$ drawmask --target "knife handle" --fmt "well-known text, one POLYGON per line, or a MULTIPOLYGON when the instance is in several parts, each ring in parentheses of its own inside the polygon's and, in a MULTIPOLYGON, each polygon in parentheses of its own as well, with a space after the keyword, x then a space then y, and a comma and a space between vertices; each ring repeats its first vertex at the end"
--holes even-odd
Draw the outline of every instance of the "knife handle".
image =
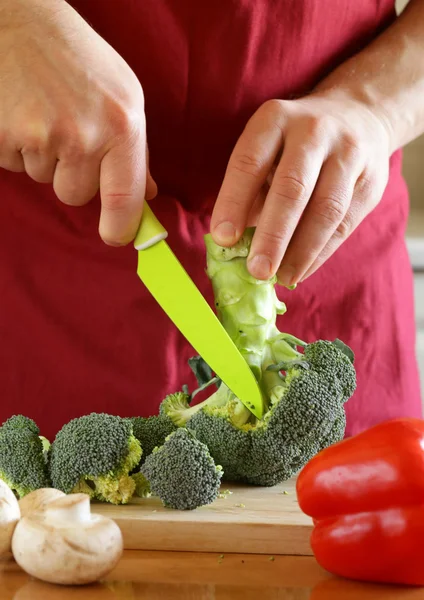
POLYGON ((138 250, 144 250, 165 239, 169 234, 156 217, 147 202, 145 201, 143 205, 143 212, 139 229, 134 242, 134 247, 138 250))

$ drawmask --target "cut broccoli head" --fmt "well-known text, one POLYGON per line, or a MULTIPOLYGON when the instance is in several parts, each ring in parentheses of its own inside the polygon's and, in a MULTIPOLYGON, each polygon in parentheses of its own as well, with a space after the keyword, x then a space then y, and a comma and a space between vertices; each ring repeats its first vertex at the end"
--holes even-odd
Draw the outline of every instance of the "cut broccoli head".
POLYGON ((115 504, 126 504, 134 494, 136 486, 134 479, 129 474, 139 464, 142 454, 140 443, 133 434, 132 422, 128 419, 101 413, 94 413, 71 420, 60 430, 50 448, 49 467, 53 487, 67 493, 83 492, 98 500, 115 504))
POLYGON ((11 418, 0 428, 0 477, 14 492, 18 498, 22 498, 31 492, 44 487, 50 487, 50 481, 43 452, 43 444, 38 434, 39 430, 34 421, 19 415, 11 418))
MULTIPOLYGON (((226 480, 243 482, 258 485, 275 485, 292 477, 321 449, 343 438, 345 427, 345 416, 344 405, 353 386, 354 370, 351 362, 333 343, 319 341, 306 347, 302 366, 295 365, 291 368, 286 367, 285 375, 274 374, 278 379, 272 387, 273 393, 268 410, 262 419, 241 424, 234 420, 234 397, 223 384, 210 400, 195 406, 179 404, 179 413, 176 417, 176 406, 170 412, 177 421, 194 431, 199 440, 206 444, 214 460, 223 467, 226 480), (225 405, 217 403, 218 396, 231 398, 225 405), (329 359, 329 367, 323 367, 326 354, 329 359), (315 365, 312 359, 319 356, 319 362, 315 365)), ((165 403, 164 408, 169 407, 169 403, 165 403)))
POLYGON ((199 441, 193 433, 185 428, 180 428, 168 436, 163 445, 155 449, 142 466, 141 471, 150 484, 152 494, 160 498, 165 507, 181 510, 193 510, 199 507, 212 503, 218 496, 222 475, 222 468, 216 465, 206 445, 199 441))
POLYGON ((178 394, 169 396, 161 404, 161 411, 171 418, 177 426, 190 428, 200 441, 206 444, 215 462, 223 467, 225 479, 259 485, 275 485, 292 477, 321 449, 343 439, 346 423, 344 404, 355 392, 356 382, 353 352, 339 340, 332 341, 321 340, 308 344, 290 334, 280 332, 276 325, 277 316, 285 313, 285 305, 278 300, 275 290, 275 278, 268 281, 258 281, 248 273, 246 262, 254 230, 247 230, 238 245, 232 249, 222 249, 213 243, 211 236, 206 236, 208 255, 208 274, 212 282, 218 315, 225 328, 253 371, 263 392, 265 405, 263 418, 258 421, 224 384, 208 399, 198 405, 190 405, 190 396, 178 394))

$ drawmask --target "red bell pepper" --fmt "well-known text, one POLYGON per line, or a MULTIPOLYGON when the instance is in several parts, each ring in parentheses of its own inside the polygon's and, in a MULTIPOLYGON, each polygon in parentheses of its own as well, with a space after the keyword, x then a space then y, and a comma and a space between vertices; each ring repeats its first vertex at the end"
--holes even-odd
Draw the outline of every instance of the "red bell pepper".
POLYGON ((330 573, 353 580, 406 585, 424 585, 424 420, 410 418, 391 420, 373 427, 364 432, 335 444, 318 453, 301 471, 297 480, 297 497, 301 510, 313 519, 314 525, 311 537, 311 547, 318 563, 330 573))

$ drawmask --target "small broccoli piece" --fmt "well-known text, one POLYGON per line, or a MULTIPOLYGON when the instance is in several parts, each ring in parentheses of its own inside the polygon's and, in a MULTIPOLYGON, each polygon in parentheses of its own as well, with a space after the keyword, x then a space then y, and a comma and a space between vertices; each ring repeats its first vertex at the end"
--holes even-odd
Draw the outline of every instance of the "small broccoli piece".
POLYGON ((331 341, 323 340, 307 343, 289 334, 280 332, 276 325, 277 317, 286 313, 286 307, 277 297, 275 290, 276 277, 267 281, 257 280, 250 275, 246 262, 254 231, 251 227, 233 248, 221 248, 214 243, 210 235, 206 235, 207 259, 207 273, 212 282, 218 317, 253 371, 263 392, 265 413, 261 420, 257 420, 223 383, 208 399, 196 405, 190 405, 189 396, 180 394, 168 396, 162 403, 161 410, 179 427, 186 427, 193 431, 199 441, 206 444, 215 462, 223 467, 225 480, 243 482, 256 485, 273 486, 292 477, 319 451, 343 438, 346 424, 345 405, 356 389, 356 376, 353 351, 339 340, 331 341))
POLYGON ((160 414, 145 418, 143 417, 135 417, 131 419, 133 426, 133 433, 137 440, 140 442, 143 452, 141 460, 141 464, 145 461, 147 457, 153 452, 154 448, 163 444, 167 436, 177 429, 177 427, 169 416, 162 412, 160 414))
POLYGON ((160 498, 165 507, 181 510, 193 510, 201 506, 212 503, 218 497, 222 475, 222 468, 216 465, 205 444, 201 443, 192 432, 184 428, 181 428, 169 435, 162 446, 154 449, 153 453, 148 457, 141 469, 142 473, 150 483, 152 493, 160 498))
POLYGON ((0 429, 0 477, 14 492, 19 499, 36 490, 45 487, 50 487, 50 481, 43 452, 43 444, 38 434, 39 430, 34 421, 23 416, 19 415, 10 418, 0 429))
POLYGON ((114 504, 126 504, 134 494, 137 484, 129 474, 139 463, 143 453, 140 444, 133 434, 133 428, 131 420, 102 413, 93 413, 72 420, 59 431, 50 448, 49 465, 50 474, 53 486, 67 494, 80 492, 87 493, 93 498, 114 504))

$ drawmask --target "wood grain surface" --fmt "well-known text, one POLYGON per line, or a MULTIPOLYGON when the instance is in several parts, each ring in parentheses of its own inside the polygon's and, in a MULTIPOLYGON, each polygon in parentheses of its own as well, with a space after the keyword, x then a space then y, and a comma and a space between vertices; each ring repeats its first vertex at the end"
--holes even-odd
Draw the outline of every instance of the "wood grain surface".
POLYGON ((233 493, 217 500, 213 504, 191 511, 178 511, 164 508, 158 498, 138 499, 128 506, 117 506, 93 503, 92 508, 93 512, 105 515, 115 520, 121 529, 126 549, 165 551, 218 552, 291 555, 312 555, 309 542, 313 522, 299 510, 295 490, 295 479, 284 484, 270 488, 231 485, 223 488, 233 493))
POLYGON ((0 600, 424 600, 424 590, 362 584, 333 578, 319 567, 313 557, 275 556, 273 561, 268 555, 220 555, 216 554, 133 551, 126 551, 117 568, 108 576, 106 581, 93 586, 71 588, 50 585, 31 579, 20 570, 12 559, 0 560, 0 600))

